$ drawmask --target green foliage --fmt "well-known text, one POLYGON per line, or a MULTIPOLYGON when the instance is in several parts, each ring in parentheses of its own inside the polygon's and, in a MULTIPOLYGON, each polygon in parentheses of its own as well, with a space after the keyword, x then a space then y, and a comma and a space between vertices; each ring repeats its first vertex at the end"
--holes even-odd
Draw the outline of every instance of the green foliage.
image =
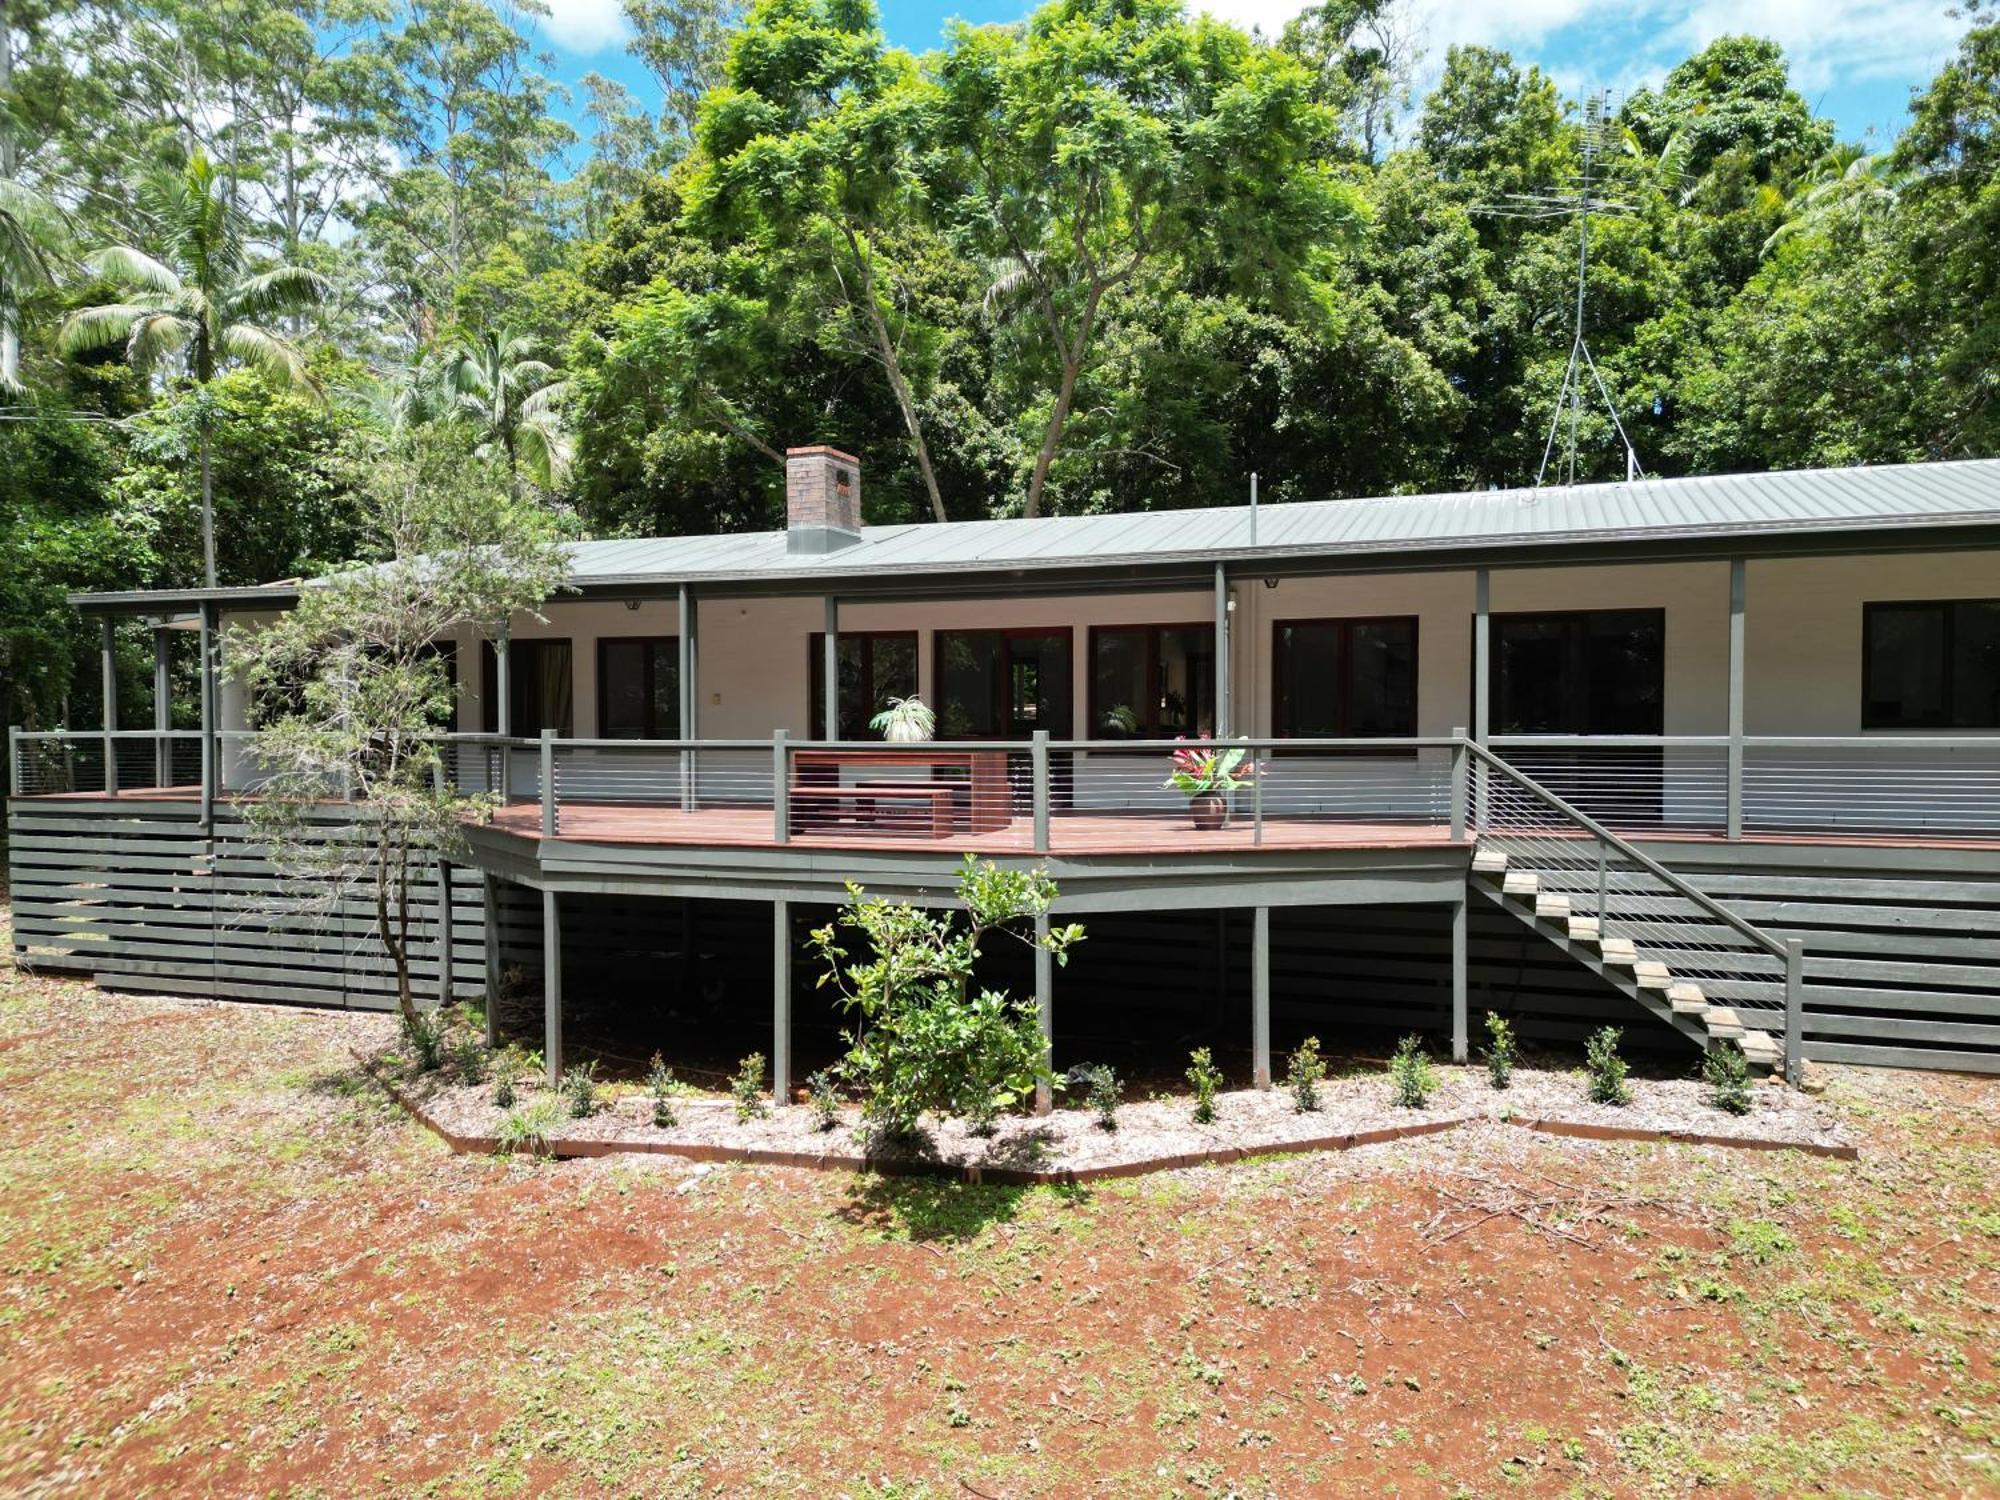
POLYGON ((489 1054, 482 1037, 472 1031, 460 1031, 453 1039, 450 1049, 454 1070, 461 1084, 476 1085, 485 1080, 489 1059, 489 1054))
POLYGON ((436 1071, 442 1064, 444 1043, 443 1029, 434 1013, 413 1011, 401 1016, 401 1034, 404 1045, 410 1050, 414 1067, 420 1072, 436 1071))
POLYGON ((672 1128, 679 1122, 675 1104, 686 1090, 686 1085, 677 1080, 672 1069, 665 1064, 662 1055, 657 1052, 651 1056, 647 1081, 652 1123, 660 1129, 672 1128))
POLYGON ((1190 1055, 1190 1064, 1185 1075, 1194 1093, 1193 1120, 1199 1124, 1212 1123, 1216 1117, 1215 1098, 1223 1081, 1222 1074, 1214 1062, 1209 1048, 1204 1046, 1193 1050, 1190 1055))
POLYGON ((549 1154, 551 1140, 562 1116, 554 1096, 543 1094, 523 1105, 509 1109, 498 1124, 495 1132, 498 1148, 502 1154, 528 1153, 540 1156, 549 1154))
POLYGON ((511 1109, 516 1102, 517 1090, 516 1078, 513 1070, 503 1064, 495 1073, 492 1095, 492 1103, 497 1107, 504 1109, 511 1109))
POLYGON ((1710 1101, 1716 1108, 1735 1115, 1747 1114, 1751 1106, 1751 1085, 1749 1063, 1741 1048, 1730 1042, 1724 1041, 1710 1048, 1704 1056, 1702 1074, 1710 1089, 1710 1101))
POLYGON ((1631 1096, 1626 1080, 1629 1068, 1617 1051, 1621 1033, 1619 1028, 1606 1025, 1591 1035, 1586 1044, 1586 1071, 1588 1078, 1588 1096, 1591 1102, 1617 1106, 1630 1104, 1631 1096))
POLYGON ((581 1064, 574 1064, 563 1071, 559 1088, 567 1113, 571 1118, 582 1119, 590 1117, 598 1108, 597 1087, 597 1062, 592 1060, 581 1064))
POLYGON ((1078 1064, 1069 1069, 1064 1078, 1066 1088, 1080 1094, 1088 1108, 1094 1113, 1098 1127, 1106 1131, 1117 1129, 1117 1111, 1122 1099, 1122 1083, 1115 1070, 1106 1064, 1078 1064))
POLYGON ((838 1072, 862 1097, 864 1118, 874 1130, 893 1137, 914 1131, 925 1113, 963 1116, 979 1128, 1050 1080, 1034 1009, 994 990, 969 991, 984 941, 995 935, 1046 949, 1059 965, 1084 934, 1077 924, 1052 929, 1044 940, 1030 930, 1036 919, 1045 917, 1056 895, 1055 883, 1041 870, 1008 869, 967 856, 957 881, 960 911, 934 913, 906 904, 869 899, 856 885, 836 922, 813 932, 810 943, 826 965, 819 983, 834 986, 857 1019, 838 1072), (841 942, 842 933, 855 933, 865 944, 866 959, 856 959, 841 942))
POLYGON ((819 1069, 808 1075, 805 1081, 808 1095, 808 1107, 815 1129, 823 1132, 833 1129, 839 1122, 840 1103, 837 1080, 830 1069, 819 1069))
POLYGON ((1393 1102, 1400 1107, 1422 1109, 1438 1088, 1438 1079, 1421 1036, 1410 1033, 1402 1038, 1390 1060, 1389 1067, 1393 1102))
POLYGON ((1317 1037, 1309 1037, 1290 1055, 1287 1071, 1287 1085, 1293 1095, 1295 1112, 1302 1113, 1315 1112, 1319 1107, 1318 1087, 1326 1075, 1326 1064, 1319 1051, 1319 1043, 1317 1037))
POLYGON ((731 1081, 730 1088, 736 1117, 740 1122, 765 1117, 769 1112, 763 1093, 766 1070, 766 1059, 763 1053, 752 1053, 742 1059, 731 1081))
POLYGON ((1485 1051, 1489 1080, 1494 1090, 1505 1090, 1510 1086, 1512 1073, 1517 1055, 1517 1043, 1512 1026, 1505 1018, 1489 1010, 1484 1020, 1488 1038, 1485 1051))

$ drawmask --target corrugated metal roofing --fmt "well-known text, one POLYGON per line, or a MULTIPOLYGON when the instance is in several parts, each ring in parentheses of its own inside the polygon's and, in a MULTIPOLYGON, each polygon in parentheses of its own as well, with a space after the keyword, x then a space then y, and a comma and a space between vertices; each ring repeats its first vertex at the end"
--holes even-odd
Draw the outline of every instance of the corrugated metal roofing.
POLYGON ((1248 506, 1103 515, 868 527, 858 543, 824 555, 789 554, 784 532, 594 541, 574 548, 574 583, 584 585, 712 579, 780 580, 1121 566, 1534 546, 2000 523, 2000 459, 1671 479, 1542 488, 1308 502, 1259 506, 1254 545, 1248 506))

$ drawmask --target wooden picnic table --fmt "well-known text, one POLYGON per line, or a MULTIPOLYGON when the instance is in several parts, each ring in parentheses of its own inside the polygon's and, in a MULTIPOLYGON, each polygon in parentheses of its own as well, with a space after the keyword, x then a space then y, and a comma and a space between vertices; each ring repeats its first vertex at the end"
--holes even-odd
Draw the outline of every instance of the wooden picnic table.
POLYGON ((790 793, 804 803, 820 800, 849 801, 858 809, 868 804, 871 785, 883 791, 952 788, 955 782, 932 777, 921 781, 844 782, 844 772, 857 768, 884 768, 964 771, 966 830, 973 833, 993 832, 1008 826, 1012 812, 1006 751, 966 751, 938 745, 912 745, 879 749, 799 749, 793 753, 794 779, 790 793))

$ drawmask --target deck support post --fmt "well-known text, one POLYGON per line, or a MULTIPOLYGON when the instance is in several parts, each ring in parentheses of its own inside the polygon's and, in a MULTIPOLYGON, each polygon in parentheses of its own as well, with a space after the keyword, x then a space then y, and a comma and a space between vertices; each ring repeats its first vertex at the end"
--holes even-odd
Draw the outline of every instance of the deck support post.
POLYGON ((1735 558, 1729 564, 1728 674, 1728 737, 1726 785, 1726 837, 1733 841, 1741 838, 1743 829, 1743 782, 1744 760, 1746 625, 1745 614, 1746 588, 1746 564, 1743 558, 1735 558))
POLYGON ((1032 732, 1031 747, 1031 797, 1033 852, 1038 856, 1048 855, 1050 844, 1050 809, 1051 805, 1049 732, 1038 729, 1032 732))
POLYGON ((559 1086, 563 1073, 562 1038, 562 952, 561 923, 558 893, 551 888, 542 891, 545 1029, 544 1054, 548 1084, 552 1088, 559 1086))
POLYGON ((494 694, 496 699, 494 717, 496 732, 501 739, 497 770, 499 785, 495 789, 503 806, 511 797, 511 747, 508 742, 513 732, 511 709, 511 676, 510 623, 504 619, 497 627, 494 640, 495 662, 494 694))
POLYGON ((501 949, 499 927, 498 877, 482 871, 482 914, 483 920, 484 998, 486 1043, 489 1049, 498 1046, 497 1012, 502 984, 501 949))
POLYGON ((451 1005, 454 980, 454 961, 453 957, 454 925, 452 867, 448 860, 440 858, 437 863, 439 958, 439 1004, 441 1008, 451 1005))
MULTIPOLYGON (((697 739, 698 701, 696 622, 696 604, 692 586, 683 583, 679 588, 678 654, 679 682, 678 723, 679 738, 689 742, 697 739)), ((693 750, 683 749, 680 755, 681 807, 683 812, 692 812, 696 809, 698 764, 693 750)))
POLYGON ((156 733, 154 765, 155 783, 161 789, 172 785, 173 769, 170 733, 172 727, 171 710, 171 632, 157 627, 154 631, 153 695, 154 701, 154 728, 156 733))
POLYGON ((828 743, 839 740, 838 669, 838 599, 830 593, 825 599, 822 672, 823 676, 823 737, 828 743))
POLYGON ((1469 1059, 1469 1021, 1468 948, 1469 904, 1462 895, 1451 909, 1451 953, 1452 975, 1451 987, 1452 1055, 1454 1062, 1463 1063, 1469 1059))
POLYGON ((1467 731, 1463 726, 1454 726, 1451 732, 1455 742, 1450 753, 1449 786, 1449 832, 1453 843, 1463 842, 1467 836, 1468 782, 1470 767, 1470 754, 1466 747, 1467 731))
POLYGON ((1252 1062, 1254 1087, 1267 1091, 1272 1085, 1270 1010, 1270 907, 1258 904, 1253 910, 1251 999, 1252 1003, 1252 1062))
POLYGON ((1801 1087, 1803 1080, 1803 943, 1799 938, 1785 939, 1786 956, 1784 1064, 1786 1081, 1793 1087, 1801 1087))
POLYGON ((1219 563, 1214 567, 1215 737, 1218 741, 1233 735, 1232 716, 1231 651, 1228 586, 1225 566, 1219 563))
POLYGON ((541 819, 541 835, 543 839, 555 839, 559 826, 559 814, 554 745, 554 730, 545 726, 540 734, 538 779, 540 783, 541 819))
MULTIPOLYGON (((1490 669, 1491 665, 1490 604, 1490 571, 1481 567, 1475 571, 1475 590, 1473 644, 1473 743, 1483 747, 1488 743, 1490 724, 1490 669)), ((1484 829, 1487 821, 1486 785, 1489 778, 1482 773, 1478 779, 1473 815, 1475 831, 1484 829)))
POLYGON ((201 744, 201 820, 204 826, 212 829, 219 764, 216 741, 216 694, 215 690, 216 612, 211 602, 203 601, 200 607, 199 649, 200 653, 199 681, 201 744))
MULTIPOLYGON (((1044 1070, 1053 1070, 1053 956, 1048 947, 1051 926, 1048 913, 1042 910, 1035 918, 1034 982, 1037 1018, 1041 1041, 1044 1070)), ((1046 1079, 1037 1083, 1034 1108, 1037 1115, 1045 1116, 1053 1112, 1052 1087, 1046 1079)))
POLYGON ((776 844, 783 845, 789 841, 789 756, 786 731, 782 728, 774 730, 772 742, 772 798, 774 818, 773 839, 776 844))
POLYGON ((118 727, 118 703, 116 665, 116 638, 114 621, 107 616, 101 623, 101 666, 102 670, 104 789, 107 796, 116 796, 118 792, 118 772, 115 734, 118 727))
POLYGON ((773 901, 773 1037, 771 1057, 773 1104, 781 1107, 789 1101, 792 1045, 792 1018, 791 1014, 792 982, 789 901, 780 898, 773 901))

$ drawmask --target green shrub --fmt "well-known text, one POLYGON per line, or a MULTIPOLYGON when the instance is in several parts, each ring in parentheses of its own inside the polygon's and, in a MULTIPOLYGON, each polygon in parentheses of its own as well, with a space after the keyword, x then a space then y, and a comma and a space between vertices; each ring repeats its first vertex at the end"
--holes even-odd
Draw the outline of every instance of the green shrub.
POLYGON ((1421 1037, 1412 1033, 1401 1040, 1390 1061, 1389 1068, 1394 1103, 1400 1107, 1423 1108, 1438 1086, 1438 1080, 1421 1037))
POLYGON ((504 1109, 512 1107, 516 1101, 516 1083, 512 1071, 503 1068, 496 1076, 492 1097, 492 1101, 496 1106, 504 1109))
POLYGON ((753 1052, 742 1060, 730 1086, 736 1117, 740 1122, 766 1116, 769 1110, 762 1093, 766 1066, 765 1054, 753 1052))
POLYGON ((401 1033, 404 1044, 411 1050, 413 1064, 419 1072, 436 1071, 443 1061, 443 1033, 440 1024, 432 1014, 417 1011, 414 1015, 402 1017, 401 1033))
POLYGON ((1117 1128, 1116 1114, 1121 1100, 1121 1082, 1114 1069, 1104 1064, 1080 1064, 1070 1068, 1065 1076, 1066 1087, 1079 1091, 1090 1109, 1094 1112, 1098 1127, 1109 1132, 1117 1128))
POLYGON ((1751 1106, 1750 1070, 1748 1060, 1739 1047, 1726 1041, 1708 1050, 1703 1062, 1703 1077, 1710 1087, 1710 1102, 1718 1109, 1737 1115, 1748 1113, 1751 1106))
POLYGON ((501 1152, 511 1154, 526 1152, 538 1155, 548 1155, 552 1135, 560 1117, 555 1097, 544 1095, 518 1108, 510 1109, 502 1119, 496 1131, 497 1144, 501 1152))
POLYGON ((807 1106, 815 1129, 823 1132, 834 1129, 839 1122, 839 1099, 836 1080, 831 1070, 822 1069, 809 1074, 805 1081, 808 1095, 807 1106))
POLYGON ((678 1123, 675 1101, 686 1088, 675 1077, 672 1069, 665 1064, 662 1055, 656 1051, 650 1060, 647 1082, 651 1103, 652 1123, 659 1128, 671 1128, 678 1123))
POLYGON ((1290 1056, 1287 1073, 1287 1084, 1293 1096, 1295 1113, 1315 1112, 1319 1107, 1318 1084, 1325 1079, 1326 1065, 1319 1052, 1319 1044, 1316 1037, 1309 1037, 1290 1056))
POLYGON ((1216 1117, 1215 1098, 1223 1080, 1221 1072, 1215 1065, 1209 1047, 1201 1047, 1192 1051, 1186 1077, 1194 1092, 1195 1104, 1192 1118, 1197 1124, 1212 1123, 1216 1117))
POLYGON ((1593 1034, 1586 1043, 1586 1069, 1588 1076, 1588 1096, 1591 1102, 1617 1106, 1629 1105, 1631 1096, 1626 1080, 1628 1067, 1617 1051, 1621 1033, 1619 1028, 1607 1025, 1593 1034))
POLYGON ((570 1117, 580 1119, 589 1117, 597 1107, 596 1061, 565 1069, 561 1079, 560 1090, 570 1117))
POLYGON ((1484 1018, 1488 1041, 1485 1051, 1487 1069, 1492 1087, 1496 1090, 1505 1090, 1510 1086, 1512 1073, 1517 1055, 1517 1043, 1511 1024, 1497 1013, 1489 1011, 1484 1018))
POLYGON ((484 1081, 488 1060, 488 1053, 482 1037, 472 1032, 463 1032, 454 1040, 451 1050, 454 1068, 461 1083, 475 1085, 484 1081))
POLYGON ((911 1134, 925 1115, 964 1117, 977 1130, 1051 1081, 1035 1008, 998 991, 970 992, 984 937, 1001 931, 1029 946, 1041 946, 1059 965, 1083 931, 1074 925, 1055 929, 1040 940, 1024 928, 1046 913, 1057 891, 1042 871, 1007 869, 968 856, 959 873, 960 912, 932 912, 904 903, 869 899, 855 886, 836 921, 811 933, 811 942, 828 969, 822 982, 833 985, 857 1020, 836 1073, 861 1098, 863 1117, 873 1133, 890 1138, 911 1134), (847 931, 861 935, 866 962, 853 960, 841 941, 847 931))

